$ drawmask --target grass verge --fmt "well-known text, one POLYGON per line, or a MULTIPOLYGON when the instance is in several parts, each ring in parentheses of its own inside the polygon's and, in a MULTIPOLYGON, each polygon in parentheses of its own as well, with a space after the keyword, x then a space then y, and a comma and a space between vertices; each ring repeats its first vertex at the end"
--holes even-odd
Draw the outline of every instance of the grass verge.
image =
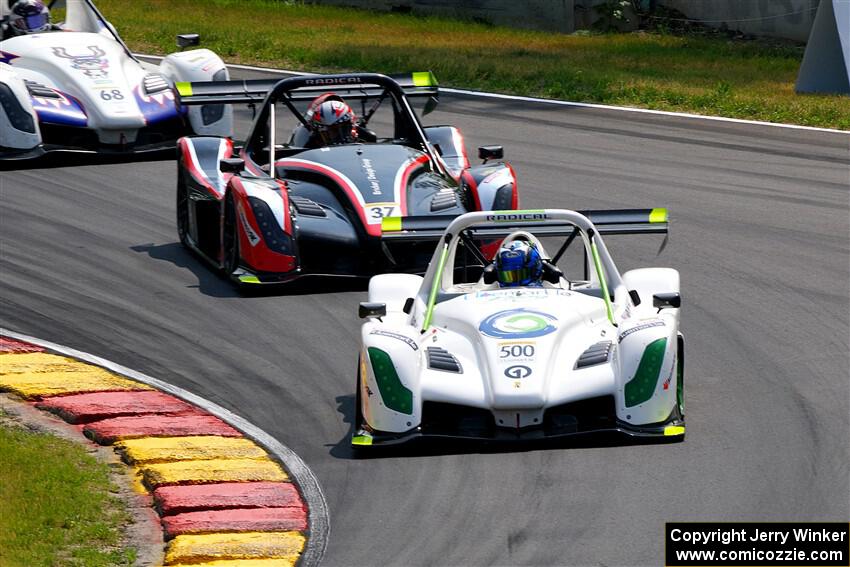
POLYGON ((567 35, 525 31, 441 18, 370 12, 273 0, 98 0, 99 7, 135 51, 163 54, 173 51, 176 33, 200 32, 203 44, 230 62, 312 71, 358 70, 397 72, 432 69, 442 85, 506 93, 833 128, 850 129, 850 96, 796 95, 794 85, 804 49, 800 46, 764 41, 746 41, 712 37, 651 34, 567 35))
POLYGON ((0 543, 0 565, 7 567, 31 567, 60 565, 94 567, 113 565, 131 565, 135 559, 135 551, 121 548, 121 526, 130 520, 123 503, 109 492, 114 489, 110 481, 108 466, 89 455, 82 446, 54 436, 0 423, 0 543))

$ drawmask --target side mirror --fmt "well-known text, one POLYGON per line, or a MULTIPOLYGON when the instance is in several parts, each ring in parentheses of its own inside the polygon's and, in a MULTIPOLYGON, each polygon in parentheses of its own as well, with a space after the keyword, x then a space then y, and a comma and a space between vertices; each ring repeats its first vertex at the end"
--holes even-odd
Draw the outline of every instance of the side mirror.
POLYGON ((479 158, 485 161, 485 164, 488 160, 495 159, 502 159, 504 155, 503 147, 499 145, 493 145, 491 146, 482 146, 478 148, 479 152, 479 158))
POLYGON ((386 303, 380 303, 360 302, 359 307, 358 314, 361 319, 370 318, 378 318, 386 316, 386 303))
POLYGON ((653 294, 653 307, 658 308, 659 310, 667 307, 678 308, 681 306, 681 295, 677 292, 671 292, 667 293, 653 294))
POLYGON ((222 173, 230 173, 237 174, 245 170, 245 164, 243 159, 239 158, 226 158, 219 161, 219 168, 222 173))
POLYGON ((181 50, 189 47, 198 46, 200 43, 200 35, 197 33, 193 33, 191 34, 181 34, 177 35, 177 46, 181 48, 181 50))
POLYGON ((403 312, 407 314, 410 314, 413 308, 414 304, 414 297, 410 297, 406 299, 406 300, 403 307, 403 312))

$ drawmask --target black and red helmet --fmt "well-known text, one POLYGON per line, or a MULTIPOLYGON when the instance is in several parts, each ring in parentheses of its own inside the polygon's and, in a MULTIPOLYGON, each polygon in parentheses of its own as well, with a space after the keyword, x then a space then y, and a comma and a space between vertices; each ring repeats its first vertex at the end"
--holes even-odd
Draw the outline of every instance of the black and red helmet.
POLYGON ((326 145, 335 145, 351 143, 357 140, 357 133, 355 125, 356 115, 348 104, 339 96, 331 93, 327 93, 316 98, 311 104, 307 111, 306 117, 311 129, 321 140, 326 145))

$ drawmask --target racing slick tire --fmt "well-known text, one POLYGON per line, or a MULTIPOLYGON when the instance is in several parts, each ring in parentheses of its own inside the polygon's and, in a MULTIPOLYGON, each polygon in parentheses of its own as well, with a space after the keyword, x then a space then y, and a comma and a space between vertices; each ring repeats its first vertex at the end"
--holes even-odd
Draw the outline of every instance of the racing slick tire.
POLYGON ((358 359, 356 374, 355 406, 354 419, 354 425, 356 429, 359 425, 362 419, 361 398, 361 378, 360 373, 361 359, 359 356, 358 359))
POLYGON ((224 201, 224 207, 222 241, 222 269, 225 275, 229 277, 239 268, 240 261, 239 240, 235 202, 232 194, 228 192, 224 201))
MULTIPOLYGON (((353 426, 353 435, 358 433, 358 430, 363 420, 361 393, 361 374, 360 370, 361 366, 361 360, 359 356, 358 359, 356 374, 356 384, 354 405, 353 426)), ((352 452, 355 457, 362 455, 365 453, 362 448, 356 446, 352 446, 352 452)))
POLYGON ((684 355, 684 338, 680 333, 677 338, 677 395, 677 409, 679 419, 684 422, 685 418, 684 387, 684 366, 685 362, 684 355))
POLYGON ((184 175, 181 168, 178 173, 178 179, 176 195, 176 213, 177 229, 180 242, 185 248, 190 248, 188 235, 189 231, 188 191, 184 182, 184 175))

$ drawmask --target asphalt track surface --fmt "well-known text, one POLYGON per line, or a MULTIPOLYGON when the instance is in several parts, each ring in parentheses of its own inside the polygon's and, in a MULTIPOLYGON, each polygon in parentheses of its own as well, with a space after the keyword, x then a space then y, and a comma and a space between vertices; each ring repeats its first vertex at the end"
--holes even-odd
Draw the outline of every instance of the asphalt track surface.
POLYGON ((331 530, 324 565, 657 565, 662 562, 664 521, 848 520, 850 508, 848 376, 850 321, 850 137, 846 135, 444 95, 440 109, 424 122, 460 125, 470 148, 500 142, 519 176, 522 206, 584 208, 667 206, 674 220, 669 245, 659 257, 657 237, 607 239, 621 270, 648 265, 672 266, 682 273, 688 439, 680 444, 628 445, 610 439, 527 447, 434 445, 377 458, 354 460, 349 449, 359 322, 355 307, 365 296, 363 286, 323 281, 272 296, 239 297, 230 285, 178 245, 174 219, 175 162, 92 165, 78 157, 37 169, 0 172, 0 325, 95 354, 158 377, 218 403, 259 426, 296 451, 316 473, 329 503, 331 530))

